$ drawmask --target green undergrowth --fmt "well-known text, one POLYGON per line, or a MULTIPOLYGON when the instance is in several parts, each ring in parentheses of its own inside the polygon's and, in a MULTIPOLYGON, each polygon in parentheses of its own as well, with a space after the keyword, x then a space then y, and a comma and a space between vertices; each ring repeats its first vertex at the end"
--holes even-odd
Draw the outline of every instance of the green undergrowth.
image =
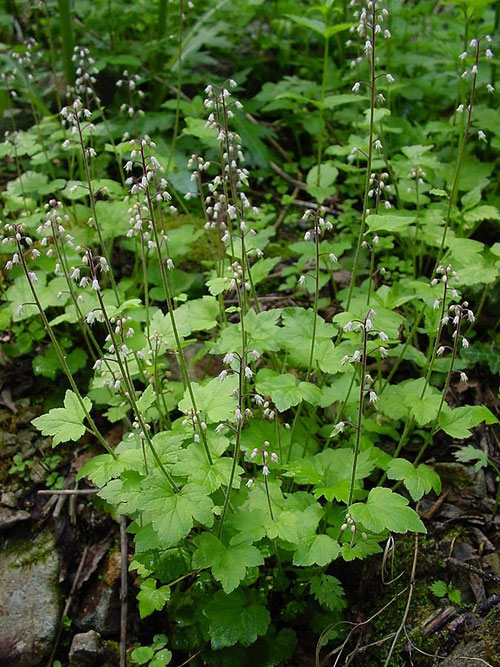
MULTIPOLYGON (((498 8, 491 3, 323 2, 315 6, 291 0, 225 3, 158 3, 154 11, 137 3, 78 3, 70 11, 71 26, 51 1, 33 9, 26 2, 17 21, 30 26, 34 37, 20 42, 10 12, 0 14, 5 32, 1 108, 11 127, 0 150, 3 168, 0 326, 6 330, 2 351, 14 363, 29 357, 46 410, 32 422, 56 447, 88 445, 95 454, 78 472, 77 481, 98 487, 98 500, 114 518, 127 517, 140 619, 156 615, 165 626, 140 646, 130 646, 133 661, 155 667, 190 658, 206 665, 295 664, 305 652, 321 666, 324 655, 343 642, 352 605, 345 591, 354 561, 378 562, 395 536, 428 533, 416 505, 426 494, 436 498, 443 490, 436 459, 487 469, 497 484, 498 467, 494 456, 473 447, 474 428, 491 429, 499 422, 491 398, 498 388, 496 355, 500 258, 498 175, 499 118, 495 48, 498 8), (110 427, 121 434, 119 445, 108 443, 110 427), (16 126, 21 112, 30 114, 30 125, 16 126)), ((417 607, 429 598, 418 583, 417 607)))

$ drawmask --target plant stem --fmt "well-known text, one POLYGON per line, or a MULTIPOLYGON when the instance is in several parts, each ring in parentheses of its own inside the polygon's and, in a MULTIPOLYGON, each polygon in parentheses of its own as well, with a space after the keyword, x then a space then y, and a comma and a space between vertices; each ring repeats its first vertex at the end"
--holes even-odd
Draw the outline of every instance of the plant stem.
POLYGON ((369 130, 369 140, 366 171, 365 182, 362 217, 355 253, 354 261, 349 289, 346 305, 346 310, 349 310, 358 271, 361 248, 365 231, 368 206, 369 201, 370 179, 372 166, 373 148, 375 99, 376 87, 375 67, 376 57, 376 35, 375 31, 376 23, 376 3, 373 2, 372 12, 371 33, 371 42, 372 46, 370 60, 370 107, 369 130))
POLYGON ((365 325, 363 325, 363 347, 361 369, 361 373, 358 410, 356 429, 356 436, 350 484, 347 506, 349 508, 352 503, 354 491, 354 487, 356 476, 357 458, 358 460, 361 434, 361 427, 363 414, 364 400, 364 391, 366 379, 367 351, 367 339, 368 333, 365 325))

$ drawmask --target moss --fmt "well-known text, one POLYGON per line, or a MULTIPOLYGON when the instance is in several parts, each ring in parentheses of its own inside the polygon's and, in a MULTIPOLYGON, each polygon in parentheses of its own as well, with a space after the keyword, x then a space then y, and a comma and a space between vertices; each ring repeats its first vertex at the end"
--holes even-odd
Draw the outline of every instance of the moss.
MULTIPOLYGON (((453 538, 451 534, 447 534, 437 542, 433 537, 419 536, 419 550, 414 588, 409 612, 406 624, 406 630, 414 646, 427 653, 434 654, 443 643, 443 634, 422 635, 423 622, 440 606, 440 602, 431 592, 429 586, 435 579, 442 578, 445 565, 445 555, 440 549, 453 538)), ((414 536, 403 536, 396 541, 394 571, 396 575, 403 573, 396 583, 384 587, 382 594, 377 600, 377 606, 371 613, 389 603, 392 598, 407 587, 414 557, 414 536)), ((405 591, 374 621, 374 632, 369 641, 378 641, 397 631, 403 618, 408 597, 408 591, 405 591)), ((402 631, 391 658, 391 667, 408 665, 408 637, 402 631)), ((428 665, 429 657, 414 650, 412 654, 413 664, 428 665)), ((392 640, 383 643, 383 648, 377 648, 378 656, 372 655, 372 665, 381 655, 386 655, 392 640)), ((370 664, 368 661, 362 664, 370 664)))

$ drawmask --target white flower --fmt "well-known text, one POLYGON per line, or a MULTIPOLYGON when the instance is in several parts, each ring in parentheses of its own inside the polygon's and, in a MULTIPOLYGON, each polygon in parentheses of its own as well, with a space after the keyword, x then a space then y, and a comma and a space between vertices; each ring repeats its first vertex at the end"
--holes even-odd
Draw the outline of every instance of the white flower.
POLYGON ((337 433, 342 433, 344 432, 345 422, 341 421, 335 425, 330 435, 332 437, 335 435, 339 434, 337 433))
POLYGON ((352 88, 352 92, 357 93, 359 91, 360 87, 360 82, 356 82, 353 86, 352 88))
POLYGON ((469 347, 469 343, 467 339, 464 336, 462 339, 462 344, 463 348, 467 348, 469 347))
POLYGON ((391 74, 387 74, 386 77, 387 82, 391 84, 394 83, 395 79, 394 78, 391 74))
POLYGON ((460 381, 464 383, 466 383, 468 381, 468 377, 464 371, 460 372, 460 381))
POLYGON ((100 291, 100 288, 98 280, 95 277, 92 282, 92 289, 96 291, 100 291))
POLYGON ((262 469, 263 474, 264 476, 268 476, 269 474, 269 467, 268 469, 267 465, 264 465, 262 469))
POLYGON ((228 353, 224 356, 223 361, 224 364, 231 364, 234 360, 234 355, 231 351, 230 353, 228 353))
POLYGON ((436 309, 438 309, 440 305, 440 299, 436 299, 433 304, 433 308, 436 309))
POLYGON ((485 52, 485 56, 487 59, 491 59, 493 58, 493 54, 491 50, 490 49, 486 49, 485 52))
POLYGON ((298 280, 298 284, 301 285, 303 285, 305 282, 305 276, 303 275, 301 275, 298 280))
POLYGON ((250 458, 252 459, 256 457, 259 452, 259 450, 258 448, 254 448, 251 453, 250 458))
POLYGON ((250 367, 246 366, 244 371, 245 375, 246 378, 250 378, 253 376, 253 372, 250 367))
POLYGON ((375 139, 374 145, 375 149, 381 151, 383 147, 381 142, 378 138, 376 141, 375 139))
POLYGON ((254 481, 253 479, 249 479, 246 484, 247 487, 250 488, 254 485, 254 481))
POLYGON ((345 332, 349 332, 351 331, 353 326, 353 322, 351 321, 350 321, 345 324, 347 325, 344 325, 343 329, 345 332))
POLYGON ((334 253, 330 253, 329 255, 329 259, 333 262, 337 262, 338 260, 334 253))
POLYGON ((480 140, 486 141, 486 137, 485 133, 481 130, 478 130, 478 136, 480 140))
POLYGON ((371 403, 375 403, 378 401, 378 397, 375 391, 370 391, 369 394, 369 402, 371 403))
POLYGON ((493 85, 492 85, 488 83, 486 86, 487 91, 492 94, 493 94, 495 89, 494 89, 493 85))
POLYGON ((379 334, 380 339, 385 343, 388 342, 389 338, 387 334, 385 332, 381 331, 380 330, 379 334))
POLYGON ((438 346, 437 353, 436 351, 437 356, 442 356, 444 353, 446 348, 444 347, 446 346, 440 346, 439 348, 438 346))
POLYGON ((225 379, 228 373, 228 371, 227 370, 223 370, 218 376, 218 379, 222 381, 225 379))
POLYGON ((278 457, 276 453, 274 452, 272 452, 270 457, 271 459, 274 463, 278 463, 278 457))

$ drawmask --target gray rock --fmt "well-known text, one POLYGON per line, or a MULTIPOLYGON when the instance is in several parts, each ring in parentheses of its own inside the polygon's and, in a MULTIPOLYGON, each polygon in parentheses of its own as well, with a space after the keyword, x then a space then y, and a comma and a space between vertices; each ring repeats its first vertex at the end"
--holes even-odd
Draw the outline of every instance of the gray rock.
POLYGON ((79 607, 73 618, 75 626, 84 631, 93 630, 104 636, 110 636, 118 633, 120 628, 120 603, 119 599, 120 569, 120 552, 114 552, 109 556, 101 569, 99 578, 95 577, 82 593, 79 607))
POLYGON ((7 549, 0 552, 0 666, 5 667, 29 667, 40 664, 50 653, 60 615, 60 600, 57 587, 59 564, 54 538, 50 531, 46 530, 35 537, 11 543, 7 549))
POLYGON ((30 518, 30 514, 26 511, 22 510, 14 510, 3 507, 0 507, 0 531, 7 529, 11 527, 20 522, 28 520, 30 518))
POLYGON ((119 650, 116 642, 108 641, 103 640, 97 632, 91 630, 85 633, 76 634, 73 639, 69 654, 69 663, 70 667, 112 667, 119 664, 119 650))

